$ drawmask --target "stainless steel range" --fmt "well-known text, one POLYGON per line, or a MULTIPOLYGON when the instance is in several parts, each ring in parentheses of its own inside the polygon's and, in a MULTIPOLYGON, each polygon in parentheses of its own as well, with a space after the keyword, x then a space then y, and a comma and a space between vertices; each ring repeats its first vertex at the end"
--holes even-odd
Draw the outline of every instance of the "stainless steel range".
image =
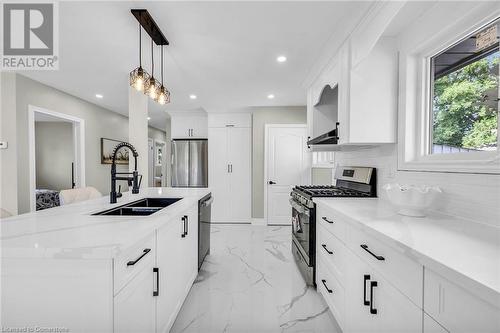
POLYGON ((314 202, 314 197, 376 197, 376 169, 365 167, 338 167, 335 173, 336 185, 314 185, 296 186, 291 193, 290 203, 292 208, 292 251, 296 262, 304 278, 309 285, 315 285, 315 251, 316 229, 315 225, 316 219, 316 206, 314 202))

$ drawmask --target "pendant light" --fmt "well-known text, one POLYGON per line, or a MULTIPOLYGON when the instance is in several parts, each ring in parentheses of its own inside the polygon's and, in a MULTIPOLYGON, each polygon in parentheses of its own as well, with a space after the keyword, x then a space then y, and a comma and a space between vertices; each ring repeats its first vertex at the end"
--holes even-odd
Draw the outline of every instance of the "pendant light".
POLYGON ((141 29, 141 25, 139 23, 139 67, 130 72, 130 76, 129 80, 130 82, 130 86, 134 87, 137 91, 144 91, 145 86, 146 84, 149 80, 149 75, 142 67, 142 39, 141 37, 142 33, 141 29))
POLYGON ((163 52, 163 45, 161 45, 161 86, 156 100, 159 104, 164 105, 170 102, 170 92, 164 87, 163 80, 163 73, 164 75, 163 64, 164 59, 163 52))
POLYGON ((157 97, 159 92, 160 86, 159 88, 159 83, 154 77, 154 54, 153 41, 151 38, 151 57, 152 61, 151 66, 151 76, 147 82, 146 83, 145 90, 145 94, 146 94, 155 101, 157 97))

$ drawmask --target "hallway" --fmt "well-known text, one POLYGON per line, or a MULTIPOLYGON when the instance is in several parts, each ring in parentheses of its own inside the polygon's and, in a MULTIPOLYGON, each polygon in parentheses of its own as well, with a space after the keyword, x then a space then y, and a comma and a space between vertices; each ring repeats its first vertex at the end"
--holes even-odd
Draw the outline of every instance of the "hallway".
POLYGON ((321 296, 313 289, 306 286, 294 262, 290 251, 291 235, 289 227, 239 225, 212 225, 211 254, 207 257, 191 290, 170 332, 327 332, 332 333, 339 332, 333 318, 321 296))

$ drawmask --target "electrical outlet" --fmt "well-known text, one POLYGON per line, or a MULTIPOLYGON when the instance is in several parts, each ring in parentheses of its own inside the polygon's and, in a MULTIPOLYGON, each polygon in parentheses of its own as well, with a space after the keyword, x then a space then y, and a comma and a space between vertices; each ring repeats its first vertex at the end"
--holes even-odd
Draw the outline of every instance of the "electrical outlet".
POLYGON ((0 149, 7 149, 8 147, 8 142, 6 141, 0 141, 0 149))

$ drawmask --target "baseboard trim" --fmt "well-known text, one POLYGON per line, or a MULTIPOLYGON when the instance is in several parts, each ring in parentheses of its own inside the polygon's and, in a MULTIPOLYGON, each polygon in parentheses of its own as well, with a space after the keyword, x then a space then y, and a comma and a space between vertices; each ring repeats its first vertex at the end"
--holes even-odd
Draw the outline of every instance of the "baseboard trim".
POLYGON ((251 220, 252 225, 259 226, 263 226, 267 225, 267 222, 265 218, 252 218, 252 222, 251 220))

